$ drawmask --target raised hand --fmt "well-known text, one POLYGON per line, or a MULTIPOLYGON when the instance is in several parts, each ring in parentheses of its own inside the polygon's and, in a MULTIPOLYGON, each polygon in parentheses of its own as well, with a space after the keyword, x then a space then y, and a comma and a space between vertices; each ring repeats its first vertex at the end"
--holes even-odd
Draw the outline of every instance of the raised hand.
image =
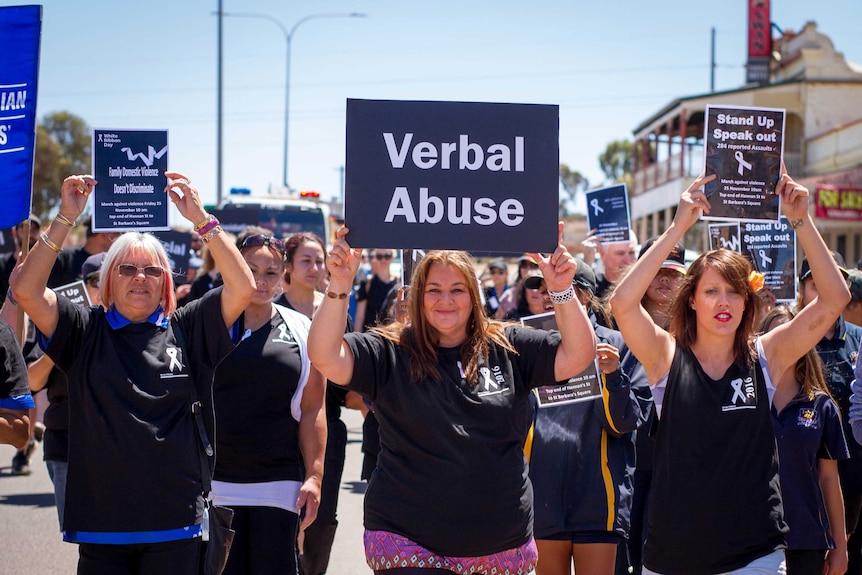
POLYGON ((677 212, 674 218, 674 222, 685 230, 687 230, 698 221, 703 213, 709 214, 711 206, 706 196, 704 189, 705 184, 715 180, 716 176, 715 174, 708 176, 701 174, 692 183, 685 192, 681 196, 677 212))
POLYGON ((353 280, 361 262, 362 248, 351 248, 345 238, 349 231, 349 228, 342 228, 336 231, 336 240, 326 259, 326 265, 331 277, 331 281, 339 280, 348 281, 352 284, 353 280))
POLYGON ((169 184, 165 187, 165 191, 176 206, 183 217, 196 226, 205 221, 207 214, 202 203, 197 189, 191 183, 188 177, 179 172, 167 171, 163 174, 170 180, 169 184), (177 190, 183 194, 181 195, 177 190))
POLYGON ((539 253, 533 253, 529 254, 538 264, 548 290, 552 292, 561 292, 567 290, 571 285, 577 268, 574 257, 562 243, 564 223, 558 221, 558 245, 553 253, 546 257, 539 253))
POLYGON ((788 174, 783 164, 782 166, 782 174, 775 188, 775 192, 781 199, 781 210, 783 214, 791 223, 796 222, 808 214, 810 192, 806 187, 802 186, 793 180, 788 174))
POLYGON ((64 179, 61 189, 61 202, 60 213, 71 221, 75 221, 84 210, 87 204, 89 197, 97 183, 95 179, 90 175, 71 175, 64 179))

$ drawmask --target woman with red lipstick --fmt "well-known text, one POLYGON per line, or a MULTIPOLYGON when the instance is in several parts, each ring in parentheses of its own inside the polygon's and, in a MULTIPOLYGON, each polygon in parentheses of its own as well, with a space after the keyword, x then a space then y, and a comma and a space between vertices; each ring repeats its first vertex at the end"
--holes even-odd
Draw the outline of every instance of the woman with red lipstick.
POLYGON ((408 295, 409 320, 345 335, 342 328, 347 315, 348 297, 362 253, 346 243, 347 229, 341 229, 327 261, 331 276, 330 290, 312 322, 308 346, 312 361, 327 378, 372 400, 379 423, 381 450, 365 496, 364 538, 367 562, 377 574, 408 575, 467 573, 504 573, 526 575, 535 567, 537 553, 532 531, 532 490, 522 447, 529 427, 528 408, 530 389, 579 374, 596 356, 595 338, 583 306, 579 306, 572 286, 575 260, 560 242, 550 257, 533 254, 541 269, 556 313, 559 332, 525 328, 487 318, 473 261, 464 251, 429 251, 414 269, 408 295))
POLYGON ((783 173, 774 192, 781 197, 781 210, 791 223, 810 262, 817 282, 829 290, 789 322, 755 339, 754 330, 760 299, 749 281, 752 270, 746 258, 728 250, 712 250, 693 262, 672 305, 668 332, 656 325, 639 302, 674 246, 703 213, 709 213, 710 203, 702 187, 716 176, 699 176, 683 194, 674 221, 623 279, 611 299, 613 314, 626 342, 644 367, 654 395, 659 421, 656 441, 643 572, 649 574, 784 573, 784 523, 778 479, 778 456, 770 418, 770 402, 786 371, 794 369, 797 360, 814 347, 851 297, 846 285, 808 213, 808 190, 783 173))

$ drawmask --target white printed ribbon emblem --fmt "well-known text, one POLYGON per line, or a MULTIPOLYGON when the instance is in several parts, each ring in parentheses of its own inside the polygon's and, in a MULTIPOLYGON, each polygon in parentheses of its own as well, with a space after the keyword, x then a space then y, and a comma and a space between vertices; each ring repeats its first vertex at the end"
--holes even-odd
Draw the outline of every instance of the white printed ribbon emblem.
POLYGON ((773 263, 773 259, 767 256, 765 250, 761 249, 758 253, 761 263, 761 269, 767 269, 768 265, 773 263))
POLYGON ((489 368, 485 367, 480 367, 479 372, 483 376, 485 389, 489 391, 497 388, 497 384, 493 378, 491 378, 491 373, 489 368))
POLYGON ((170 359, 169 369, 173 373, 175 366, 178 370, 182 371, 183 366, 177 357, 179 349, 171 347, 166 349, 166 353, 170 359))
POLYGON ((731 386, 734 390, 733 395, 731 399, 731 403, 736 404, 737 398, 744 403, 746 399, 745 395, 742 390, 743 379, 735 379, 730 382, 731 386))
POLYGON ((744 169, 752 170, 752 164, 746 161, 745 160, 741 151, 735 151, 734 157, 738 163, 738 173, 740 176, 744 175, 744 169))
POLYGON ((594 216, 598 216, 600 212, 604 212, 603 208, 599 206, 599 202, 598 198, 595 198, 590 201, 590 205, 594 208, 594 216))

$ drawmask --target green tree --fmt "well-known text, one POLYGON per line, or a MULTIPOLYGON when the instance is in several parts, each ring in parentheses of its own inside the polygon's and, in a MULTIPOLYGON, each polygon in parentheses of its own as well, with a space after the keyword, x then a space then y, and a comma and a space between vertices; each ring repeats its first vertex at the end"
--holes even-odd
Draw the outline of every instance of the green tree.
POLYGON ((83 119, 68 112, 62 111, 45 115, 37 124, 35 160, 34 165, 32 212, 45 219, 60 202, 60 189, 63 179, 69 175, 91 173, 91 131, 83 119))
POLYGON ((565 216, 569 215, 569 205, 574 202, 578 192, 585 192, 589 187, 589 182, 587 178, 577 170, 572 170, 565 164, 560 164, 560 181, 566 197, 560 197, 560 212, 561 216, 565 216))
POLYGON ((629 180, 632 172, 633 158, 633 143, 627 140, 616 140, 609 143, 604 151, 599 156, 599 160, 600 166, 607 179, 615 183, 629 180))

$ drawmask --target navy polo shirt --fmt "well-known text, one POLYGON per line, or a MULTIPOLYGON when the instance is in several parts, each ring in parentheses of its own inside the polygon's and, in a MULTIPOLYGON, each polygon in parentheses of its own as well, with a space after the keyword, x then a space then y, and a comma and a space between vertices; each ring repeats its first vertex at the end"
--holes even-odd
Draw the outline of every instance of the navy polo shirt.
POLYGON ((839 316, 832 338, 823 338, 817 345, 817 352, 823 364, 824 376, 829 389, 840 410, 849 448, 854 454, 854 459, 859 459, 862 466, 862 448, 853 438, 849 415, 851 390, 850 386, 854 378, 854 370, 862 338, 862 327, 846 322, 843 317, 839 316))
MULTIPOLYGON (((779 475, 786 522, 790 528, 786 538, 789 550, 818 550, 834 548, 819 482, 818 459, 849 459, 849 454, 837 405, 825 394, 817 394, 813 401, 801 392, 780 413, 771 405, 771 419, 779 450, 779 475)), ((844 526, 837 526, 838 532, 843 533, 844 526)))

